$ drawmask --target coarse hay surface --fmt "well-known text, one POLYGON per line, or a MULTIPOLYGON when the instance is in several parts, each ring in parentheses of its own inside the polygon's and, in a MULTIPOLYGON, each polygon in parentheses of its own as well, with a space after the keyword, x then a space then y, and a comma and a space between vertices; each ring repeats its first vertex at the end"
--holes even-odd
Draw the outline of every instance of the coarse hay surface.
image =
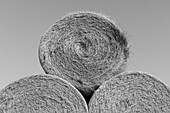
POLYGON ((80 90, 83 95, 86 96, 91 95, 96 88, 102 83, 107 80, 111 77, 116 75, 122 72, 126 69, 126 65, 129 54, 129 47, 126 35, 110 20, 104 16, 100 14, 95 13, 91 12, 76 12, 65 16, 59 20, 56 21, 54 25, 52 25, 42 37, 40 42, 39 49, 39 59, 42 67, 47 74, 58 75, 62 78, 68 81, 73 85, 80 90))
POLYGON ((130 72, 122 74, 119 75, 112 78, 101 85, 93 95, 90 101, 88 106, 89 108, 89 113, 170 113, 170 91, 168 87, 163 83, 159 80, 153 76, 144 72, 140 72, 136 71, 137 72, 130 72))
POLYGON ((66 81, 56 76, 56 77, 49 75, 34 75, 32 76, 26 77, 14 82, 10 84, 0 91, 0 112, 3 113, 88 113, 88 110, 87 105, 83 97, 78 91, 76 88, 66 81))

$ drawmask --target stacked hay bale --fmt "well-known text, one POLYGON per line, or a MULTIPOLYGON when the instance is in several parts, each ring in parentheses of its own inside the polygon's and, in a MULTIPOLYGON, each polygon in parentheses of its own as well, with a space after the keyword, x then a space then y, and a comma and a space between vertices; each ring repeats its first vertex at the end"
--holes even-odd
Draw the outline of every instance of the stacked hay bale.
POLYGON ((42 66, 44 70, 47 74, 57 75, 61 75, 60 77, 68 81, 72 84, 86 97, 91 96, 94 90, 99 86, 105 81, 114 76, 125 71, 126 67, 127 60, 129 56, 129 48, 126 36, 123 33, 112 21, 105 17, 99 14, 87 12, 80 12, 78 13, 74 13, 66 16, 59 20, 52 26, 48 30, 42 37, 40 42, 39 51, 39 58, 42 66))
POLYGON ((46 74, 42 74, 25 77, 10 84, 0 91, 0 113, 170 113, 170 89, 162 82, 151 75, 140 71, 132 72, 126 72, 127 63, 129 56, 129 44, 127 40, 127 36, 115 25, 115 23, 103 15, 92 12, 76 12, 63 17, 52 25, 42 37, 40 41, 38 54, 40 63, 46 74))
POLYGON ((170 91, 168 87, 160 81, 153 76, 149 74, 142 72, 137 71, 135 72, 131 72, 120 74, 103 83, 95 92, 92 97, 89 103, 89 113, 170 113, 170 91))
POLYGON ((87 105, 84 99, 75 87, 73 86, 68 82, 56 76, 56 77, 49 75, 45 75, 39 74, 41 75, 35 75, 26 77, 16 81, 10 84, 6 87, 0 92, 0 113, 88 113, 88 110, 87 105))

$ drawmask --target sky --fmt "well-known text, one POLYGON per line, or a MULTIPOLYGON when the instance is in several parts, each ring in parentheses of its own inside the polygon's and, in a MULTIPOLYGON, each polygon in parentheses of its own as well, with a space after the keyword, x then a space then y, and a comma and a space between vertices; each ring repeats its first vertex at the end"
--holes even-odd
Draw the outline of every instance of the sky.
POLYGON ((44 72, 40 65, 38 57, 38 50, 39 44, 41 37, 47 30, 56 21, 67 14, 71 12, 80 11, 90 11, 103 14, 107 16, 111 19, 115 21, 118 26, 128 35, 128 39, 131 45, 131 53, 130 58, 128 62, 128 67, 126 71, 142 71, 151 74, 164 83, 168 86, 170 86, 170 19, 170 0, 0 0, 0 89, 2 89, 6 86, 12 82, 24 77, 39 74, 44 74, 44 72))

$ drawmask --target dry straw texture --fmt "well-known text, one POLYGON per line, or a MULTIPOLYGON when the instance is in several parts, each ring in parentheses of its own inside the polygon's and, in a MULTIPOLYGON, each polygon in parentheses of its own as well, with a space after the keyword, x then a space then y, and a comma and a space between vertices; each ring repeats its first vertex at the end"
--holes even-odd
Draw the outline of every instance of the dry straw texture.
POLYGON ((94 90, 102 83, 107 80, 111 77, 116 75, 122 72, 126 69, 126 63, 129 56, 129 48, 128 43, 126 37, 120 29, 110 20, 104 16, 95 13, 89 12, 76 12, 78 13, 73 13, 66 16, 57 21, 54 25, 52 25, 49 29, 42 37, 40 42, 39 51, 39 58, 44 71, 48 74, 57 75, 55 74, 61 75, 60 77, 68 81, 81 91, 84 96, 91 95, 94 90))
POLYGON ((69 83, 61 78, 48 75, 33 75, 35 76, 31 76, 23 78, 10 84, 1 91, 0 92, 0 113, 88 113, 88 111, 86 103, 84 99, 77 89, 75 88, 69 83))
POLYGON ((101 85, 94 94, 89 103, 89 113, 170 113, 170 91, 168 87, 160 81, 151 75, 143 72, 131 72, 127 73, 121 74, 112 78, 101 85))

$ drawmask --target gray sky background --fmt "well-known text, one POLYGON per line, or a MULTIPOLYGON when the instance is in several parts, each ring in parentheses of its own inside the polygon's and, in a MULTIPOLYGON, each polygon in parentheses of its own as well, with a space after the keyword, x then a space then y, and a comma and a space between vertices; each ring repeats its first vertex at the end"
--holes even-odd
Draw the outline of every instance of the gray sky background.
POLYGON ((169 86, 170 86, 170 30, 170 0, 0 0, 0 90, 6 86, 13 81, 14 81, 26 76, 44 73, 40 65, 38 57, 38 50, 39 42, 41 37, 46 31, 54 22, 70 12, 77 11, 91 11, 104 14, 117 22, 121 29, 126 32, 129 36, 129 40, 132 45, 131 49, 133 53, 129 61, 128 70, 138 70, 150 73, 169 86))

